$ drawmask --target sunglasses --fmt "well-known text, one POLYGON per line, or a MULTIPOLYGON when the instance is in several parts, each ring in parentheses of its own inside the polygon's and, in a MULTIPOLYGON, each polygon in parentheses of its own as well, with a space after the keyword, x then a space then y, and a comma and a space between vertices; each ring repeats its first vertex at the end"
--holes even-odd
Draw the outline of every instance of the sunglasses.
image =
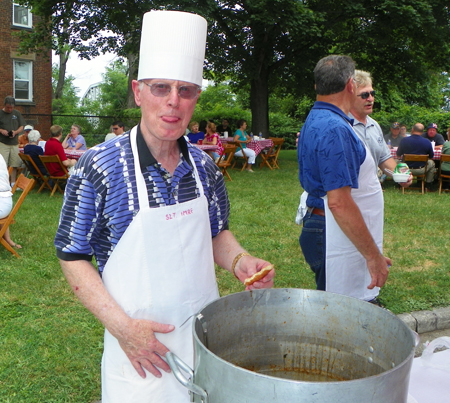
MULTIPOLYGON (((184 99, 194 99, 199 95, 200 91, 200 87, 196 85, 184 85, 178 87, 174 86, 173 88, 176 88, 179 96, 184 99)), ((159 83, 149 84, 144 82, 150 89, 152 94, 157 97, 165 97, 171 92, 172 86, 168 84, 163 83, 159 83)))
POLYGON ((374 97, 376 93, 377 92, 373 90, 373 91, 368 92, 364 92, 356 96, 360 96, 363 99, 368 99, 370 95, 371 96, 374 97))

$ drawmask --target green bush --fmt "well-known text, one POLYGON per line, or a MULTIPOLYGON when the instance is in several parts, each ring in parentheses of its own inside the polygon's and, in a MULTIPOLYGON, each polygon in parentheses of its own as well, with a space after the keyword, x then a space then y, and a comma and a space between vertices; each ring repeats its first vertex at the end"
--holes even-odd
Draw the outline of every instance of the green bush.
POLYGON ((407 126, 408 132, 415 123, 419 122, 423 124, 427 127, 429 123, 436 123, 438 126, 438 132, 442 134, 446 132, 447 128, 450 127, 450 115, 448 111, 440 110, 432 110, 422 107, 414 105, 412 106, 403 104, 398 107, 397 111, 391 112, 380 111, 372 113, 372 117, 381 125, 384 134, 389 133, 389 128, 391 123, 396 121, 407 126))

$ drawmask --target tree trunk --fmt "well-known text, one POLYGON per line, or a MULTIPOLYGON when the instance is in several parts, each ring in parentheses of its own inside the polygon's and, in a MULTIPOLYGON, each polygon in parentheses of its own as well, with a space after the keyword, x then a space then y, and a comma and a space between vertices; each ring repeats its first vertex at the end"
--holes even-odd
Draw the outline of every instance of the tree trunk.
POLYGON ((127 103, 127 107, 128 109, 135 108, 137 106, 135 102, 134 95, 132 88, 132 80, 137 79, 138 67, 138 58, 136 54, 127 53, 128 67, 128 88, 127 103))
POLYGON ((266 138, 269 137, 269 118, 268 95, 268 76, 267 71, 262 71, 259 77, 251 80, 251 85, 250 104, 252 115, 252 128, 251 130, 254 135, 260 135, 262 132, 262 136, 266 138))
POLYGON ((67 63, 70 54, 70 50, 60 49, 59 56, 60 61, 59 64, 59 72, 58 79, 56 87, 55 92, 53 95, 54 100, 55 99, 61 99, 63 94, 63 89, 65 81, 65 78, 67 63))

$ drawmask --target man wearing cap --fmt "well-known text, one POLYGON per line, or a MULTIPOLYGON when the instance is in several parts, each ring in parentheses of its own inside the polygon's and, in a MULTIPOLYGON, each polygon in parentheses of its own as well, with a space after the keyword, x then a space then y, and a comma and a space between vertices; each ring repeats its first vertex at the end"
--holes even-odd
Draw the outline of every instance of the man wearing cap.
POLYGON ((28 136, 31 130, 33 130, 33 126, 29 125, 26 125, 24 128, 24 132, 19 137, 19 148, 22 147, 23 147, 29 143, 29 139, 28 136))
MULTIPOLYGON (((90 149, 81 158, 68 182, 55 243, 63 271, 74 292, 82 302, 106 327, 102 365, 102 401, 109 403, 124 402, 179 403, 191 401, 188 392, 175 378, 163 358, 169 350, 191 366, 193 362, 192 317, 206 304, 219 297, 215 276, 214 262, 233 273, 242 281, 268 265, 266 261, 250 256, 239 244, 228 229, 229 203, 223 178, 212 159, 184 139, 183 135, 192 115, 201 87, 207 25, 206 19, 194 14, 171 11, 152 11, 144 15, 142 31, 138 80, 132 83, 136 104, 141 107, 141 122, 127 134, 90 149), (90 261, 94 255, 98 266, 98 271, 90 261)), ((272 269, 265 277, 247 288, 251 289, 272 287, 274 273, 272 269)))
POLYGON ((11 183, 12 187, 15 182, 17 174, 17 168, 22 167, 22 161, 19 156, 18 136, 22 131, 25 125, 25 121, 20 112, 14 108, 15 104, 15 99, 11 96, 7 96, 4 101, 4 106, 2 110, 0 110, 0 153, 5 160, 7 166, 13 167, 11 175, 11 183))
POLYGON ((389 273, 388 266, 392 261, 382 255, 383 227, 383 196, 381 187, 376 174, 376 165, 370 151, 358 137, 352 128, 353 121, 347 116, 357 97, 354 62, 350 57, 334 55, 321 59, 314 68, 315 86, 317 99, 301 130, 298 142, 299 177, 303 189, 309 193, 306 201, 307 212, 303 219, 303 228, 300 237, 300 245, 306 260, 315 274, 317 289, 351 296, 365 301, 374 302, 379 293, 379 287, 383 286, 389 273))
POLYGON ((404 138, 399 135, 400 133, 400 123, 398 122, 393 122, 391 125, 390 129, 390 133, 386 134, 384 137, 384 139, 389 148, 398 147, 402 138, 404 138))
POLYGON ((435 143, 434 146, 436 148, 442 148, 445 142, 444 138, 441 134, 437 133, 437 129, 438 127, 436 123, 430 123, 427 128, 426 132, 422 134, 422 136, 430 141, 435 143))

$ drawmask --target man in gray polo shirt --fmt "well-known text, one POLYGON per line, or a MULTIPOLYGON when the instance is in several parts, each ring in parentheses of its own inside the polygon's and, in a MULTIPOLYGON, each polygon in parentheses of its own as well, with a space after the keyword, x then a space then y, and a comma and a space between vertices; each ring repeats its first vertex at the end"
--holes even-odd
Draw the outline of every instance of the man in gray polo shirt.
MULTIPOLYGON (((354 119, 353 129, 361 140, 367 145, 377 166, 382 170, 385 175, 392 176, 386 169, 393 172, 398 162, 392 157, 389 149, 384 140, 382 131, 378 123, 373 119, 369 115, 373 112, 373 108, 375 93, 372 86, 372 79, 370 73, 359 70, 355 70, 356 90, 357 97, 356 101, 350 110, 349 117, 354 119)), ((412 176, 409 181, 400 185, 407 187, 411 185, 412 176)))

